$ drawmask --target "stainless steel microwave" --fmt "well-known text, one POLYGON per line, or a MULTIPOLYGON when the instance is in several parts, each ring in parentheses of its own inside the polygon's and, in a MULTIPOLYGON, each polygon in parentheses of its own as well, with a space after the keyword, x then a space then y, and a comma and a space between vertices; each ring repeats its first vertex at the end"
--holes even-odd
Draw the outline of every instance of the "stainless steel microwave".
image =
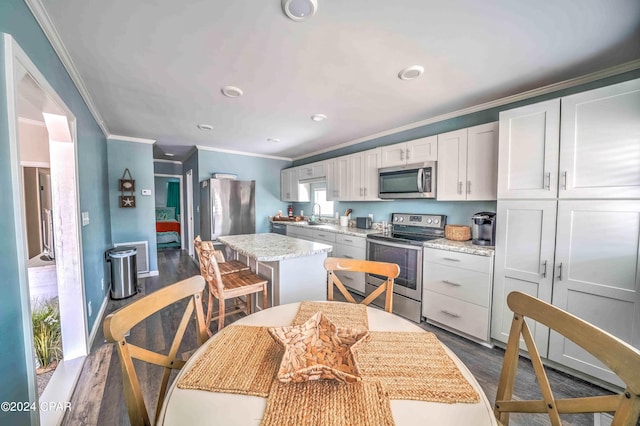
POLYGON ((400 166, 381 168, 379 170, 379 198, 386 199, 409 198, 435 198, 436 194, 436 161, 417 163, 400 166))

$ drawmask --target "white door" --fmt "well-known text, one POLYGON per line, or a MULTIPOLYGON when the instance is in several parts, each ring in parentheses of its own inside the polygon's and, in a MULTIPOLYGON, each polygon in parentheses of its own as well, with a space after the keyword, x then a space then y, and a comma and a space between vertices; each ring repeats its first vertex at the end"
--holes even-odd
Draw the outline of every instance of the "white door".
POLYGON ((349 159, 348 176, 347 183, 349 187, 350 200, 364 200, 364 184, 363 179, 364 157, 365 157, 363 153, 357 153, 359 154, 350 155, 349 159))
MULTIPOLYGON (((506 304, 506 298, 509 293, 516 290, 531 295, 547 302, 551 302, 553 279, 554 249, 556 216, 556 200, 551 200, 507 201, 498 201, 497 212, 496 244, 491 333, 491 338, 507 343, 513 314, 506 304)), ((533 322, 528 322, 541 356, 547 356, 548 328, 533 322)))
POLYGON ((468 132, 467 155, 467 173, 466 196, 466 200, 497 200, 498 150, 498 122, 494 122, 469 128, 468 132))
POLYGON ((437 134, 433 136, 431 136, 410 141, 407 142, 406 147, 406 163, 418 163, 428 161, 436 161, 438 157, 438 139, 437 134))
POLYGON ((194 235, 193 200, 193 172, 191 169, 186 172, 186 196, 188 228, 188 238, 187 243, 189 256, 195 259, 194 246, 193 248, 194 235))
POLYGON ((640 198, 640 79, 630 81, 585 92, 562 98, 561 144, 560 157, 560 198, 640 198))
POLYGON ((498 199, 556 198, 557 193, 559 136, 560 100, 556 99, 501 112, 499 123, 499 148, 498 199))
MULTIPOLYGON (((555 275, 553 295, 553 304, 601 328, 628 343, 640 348, 640 267, 638 263, 640 235, 640 200, 629 201, 593 200, 570 201, 560 200, 558 208, 555 275)), ((549 359, 623 387, 621 382, 601 364, 576 345, 552 331, 549 343, 549 359)))
POLYGON ((466 200, 466 183, 467 179, 466 175, 467 153, 467 129, 463 129, 438 135, 437 192, 437 200, 466 200))
POLYGON ((402 165, 406 164, 406 143, 401 143, 388 146, 381 147, 381 167, 389 167, 402 165))

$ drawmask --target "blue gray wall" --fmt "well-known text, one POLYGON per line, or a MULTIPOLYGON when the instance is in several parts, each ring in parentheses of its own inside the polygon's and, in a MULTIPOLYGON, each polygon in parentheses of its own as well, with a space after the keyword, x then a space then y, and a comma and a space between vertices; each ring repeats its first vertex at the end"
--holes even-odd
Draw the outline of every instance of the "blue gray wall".
POLYGON ((150 144, 131 142, 109 139, 107 143, 108 148, 109 192, 110 213, 112 222, 111 235, 113 243, 148 241, 150 271, 157 271, 157 249, 155 223, 155 190, 152 145, 150 144), (135 182, 136 208, 121 208, 119 200, 119 181, 122 177, 127 168, 135 182), (152 192, 150 196, 141 195, 141 189, 148 189, 152 192))
POLYGON ((181 175, 183 172, 183 165, 180 163, 173 163, 158 161, 154 161, 154 173, 159 174, 181 175))
MULTIPOLYGON (((239 180, 256 180, 256 233, 262 233, 269 232, 269 225, 268 216, 273 216, 278 210, 282 210, 284 204, 280 200, 280 170, 291 165, 290 161, 205 150, 198 150, 198 179, 193 179, 199 181, 207 179, 215 172, 236 174, 239 180)), ((194 219, 194 226, 197 232, 193 235, 199 235, 200 214, 197 210, 194 219)), ((195 205, 199 205, 199 189, 197 186, 194 193, 195 205)), ((184 169, 188 170, 186 163, 184 169)))
MULTIPOLYGON (((77 118, 77 131, 80 210, 90 212, 91 224, 82 228, 83 262, 86 302, 92 301, 93 306, 101 306, 106 292, 101 290, 101 279, 105 277, 103 252, 111 243, 107 175, 107 163, 106 142, 104 137, 58 57, 23 0, 2 0, 0 4, 0 32, 11 34, 77 118)), ((27 401, 29 397, 26 362, 23 350, 24 346, 18 279, 20 268, 17 262, 17 251, 23 249, 25 241, 17 241, 13 215, 14 207, 10 201, 14 190, 11 186, 9 148, 4 69, 4 60, 2 55, 0 71, 0 196, 4 203, 0 223, 2 234, 0 241, 0 292, 0 357, 5 363, 0 386, 0 401, 27 401)), ((0 424, 29 424, 29 412, 11 413, 0 412, 0 424)), ((98 309, 94 309, 93 317, 87 318, 90 331, 95 324, 98 309)))

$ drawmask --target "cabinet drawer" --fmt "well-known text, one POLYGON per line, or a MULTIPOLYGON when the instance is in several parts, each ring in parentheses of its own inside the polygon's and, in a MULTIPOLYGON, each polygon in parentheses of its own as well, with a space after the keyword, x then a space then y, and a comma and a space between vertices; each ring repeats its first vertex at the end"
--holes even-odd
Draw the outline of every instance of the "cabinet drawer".
POLYGON ((304 239, 311 240, 312 238, 312 231, 313 230, 304 228, 297 226, 287 226, 287 236, 291 236, 291 237, 304 239))
POLYGON ((313 229, 312 232, 313 240, 316 241, 326 242, 331 243, 335 243, 336 239, 336 233, 321 230, 317 230, 313 229))
POLYGON ((342 257, 350 259, 354 259, 365 260, 366 256, 366 250, 363 248, 356 247, 340 244, 336 244, 335 257, 342 257))
POLYGON ((425 289, 422 303, 423 315, 429 320, 436 322, 484 341, 488 340, 489 309, 474 304, 466 302, 425 289))
MULTIPOLYGON (((354 290, 358 292, 363 295, 365 294, 365 273, 359 272, 336 272, 336 274, 345 286, 354 290)), ((339 290, 335 287, 334 292, 339 290)))
POLYGON ((490 305, 490 274, 481 272, 464 269, 436 263, 426 262, 424 272, 424 288, 435 292, 488 308, 490 305))
MULTIPOLYGON (((362 250, 366 250, 366 239, 362 237, 359 237, 341 234, 336 234, 336 243, 357 247, 361 248, 362 250)), ((364 259, 364 257, 361 258, 364 259)))
POLYGON ((491 273, 491 257, 457 252, 430 248, 425 248, 425 261, 431 262, 482 272, 491 273))

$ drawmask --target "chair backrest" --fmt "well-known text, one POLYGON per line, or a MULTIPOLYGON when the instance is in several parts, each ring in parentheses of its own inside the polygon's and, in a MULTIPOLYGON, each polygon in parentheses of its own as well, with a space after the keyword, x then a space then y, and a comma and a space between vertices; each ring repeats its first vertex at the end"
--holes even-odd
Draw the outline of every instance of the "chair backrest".
POLYGON ((105 319, 103 329, 107 341, 116 343, 122 371, 124 392, 129 418, 132 425, 147 425, 151 424, 133 362, 133 358, 164 367, 164 372, 159 392, 153 425, 155 424, 163 403, 172 369, 180 369, 186 363, 177 357, 186 328, 195 310, 196 336, 198 346, 205 342, 208 337, 205 326, 201 297, 206 281, 200 276, 194 276, 161 289, 129 304, 108 315, 105 319), (168 306, 189 297, 188 302, 167 355, 158 353, 132 344, 126 340, 126 334, 135 326, 150 316, 168 306))
POLYGON ((548 413, 552 425, 561 425, 559 413, 582 413, 615 412, 612 426, 629 425, 636 425, 640 411, 640 351, 612 335, 589 323, 571 314, 538 299, 520 292, 511 292, 507 298, 507 304, 514 313, 496 397, 494 412, 497 419, 504 425, 508 425, 510 412, 538 413, 548 413), (623 393, 582 398, 555 399, 530 330, 524 319, 529 318, 542 324, 562 335, 587 351, 610 369, 624 382, 626 387, 623 393), (524 339, 538 382, 543 400, 527 401, 513 400, 513 392, 518 364, 520 335, 524 339))
POLYGON ((211 241, 204 241, 200 240, 200 236, 197 236, 194 242, 199 261, 200 270, 210 289, 215 288, 218 294, 222 294, 223 288, 223 284, 218 264, 220 262, 224 263, 225 261, 223 254, 221 251, 215 249, 211 241))
POLYGON ((327 279, 328 289, 328 300, 334 300, 333 295, 333 287, 336 286, 347 300, 352 303, 357 303, 336 274, 334 272, 360 272, 373 274, 386 277, 385 282, 363 300, 361 304, 368 305, 381 294, 386 291, 385 304, 385 310, 392 313, 393 301, 393 290, 394 280, 399 274, 400 270, 398 265, 393 263, 330 257, 324 261, 324 266, 328 273, 327 279))

